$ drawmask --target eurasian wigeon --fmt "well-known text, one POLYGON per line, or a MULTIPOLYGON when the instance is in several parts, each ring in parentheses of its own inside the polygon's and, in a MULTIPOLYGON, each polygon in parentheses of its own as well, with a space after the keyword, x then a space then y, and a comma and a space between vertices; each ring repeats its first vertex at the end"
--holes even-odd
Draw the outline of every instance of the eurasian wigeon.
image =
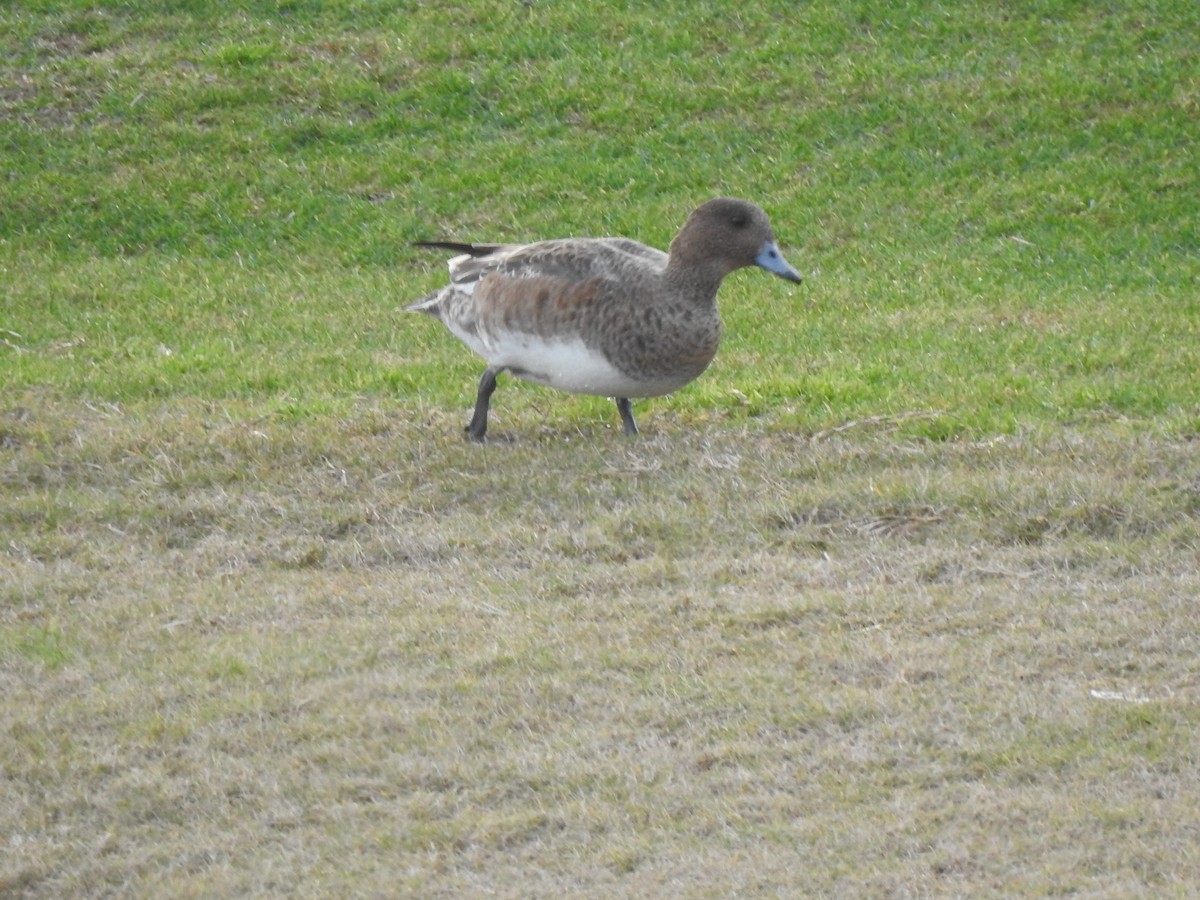
POLYGON ((473 441, 483 441, 487 430, 489 403, 500 372, 565 391, 614 397, 627 435, 638 433, 629 398, 665 395, 689 383, 705 370, 717 351, 722 329, 715 299, 724 276, 739 268, 755 265, 796 284, 802 277, 782 258, 765 211, 747 201, 720 197, 695 208, 665 253, 627 238, 568 238, 524 244, 472 244, 437 241, 421 242, 417 245, 461 253, 449 261, 451 283, 406 308, 433 315, 488 364, 480 380, 474 413, 466 432, 473 441))

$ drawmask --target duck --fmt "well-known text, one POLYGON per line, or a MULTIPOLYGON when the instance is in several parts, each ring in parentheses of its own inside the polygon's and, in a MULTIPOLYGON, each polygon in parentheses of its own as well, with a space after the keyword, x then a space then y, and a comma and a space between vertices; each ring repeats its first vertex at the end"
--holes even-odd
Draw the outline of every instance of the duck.
POLYGON ((803 279, 780 252, 767 214, 757 204, 741 199, 720 196, 693 209, 665 252, 625 237, 548 239, 526 244, 417 241, 415 246, 455 253, 449 261, 450 283, 404 308, 432 316, 487 363, 478 385, 475 407, 465 433, 473 443, 486 440, 490 402, 502 374, 569 392, 614 397, 626 436, 639 434, 630 399, 666 395, 690 383, 705 371, 717 352, 723 328, 715 300, 723 278, 739 268, 756 266, 797 285, 803 279))

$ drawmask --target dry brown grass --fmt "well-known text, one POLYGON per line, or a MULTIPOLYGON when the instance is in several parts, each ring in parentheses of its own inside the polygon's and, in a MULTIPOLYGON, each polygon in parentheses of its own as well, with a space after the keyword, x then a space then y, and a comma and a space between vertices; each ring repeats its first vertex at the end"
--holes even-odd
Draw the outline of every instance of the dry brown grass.
POLYGON ((460 440, 458 416, 367 407, 352 417, 278 421, 182 403, 145 411, 74 408, 32 399, 0 416, 1 691, 0 892, 7 896, 728 896, 733 894, 1186 896, 1200 880, 1200 744, 1200 453, 1197 445, 1115 424, 972 443, 911 443, 885 419, 810 437, 723 422, 685 422, 650 409, 643 438, 547 430, 534 418, 497 424, 514 439, 479 448, 460 440))

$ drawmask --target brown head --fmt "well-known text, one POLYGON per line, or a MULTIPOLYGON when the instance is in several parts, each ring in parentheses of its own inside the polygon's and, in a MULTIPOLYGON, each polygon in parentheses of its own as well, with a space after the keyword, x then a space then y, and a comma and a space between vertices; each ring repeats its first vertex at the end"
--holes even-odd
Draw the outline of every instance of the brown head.
POLYGON ((784 259, 777 246, 767 214, 755 204, 734 198, 717 198, 703 204, 694 210, 669 247, 669 269, 688 279, 718 283, 730 272, 742 267, 758 266, 786 280, 799 283, 802 278, 784 259))

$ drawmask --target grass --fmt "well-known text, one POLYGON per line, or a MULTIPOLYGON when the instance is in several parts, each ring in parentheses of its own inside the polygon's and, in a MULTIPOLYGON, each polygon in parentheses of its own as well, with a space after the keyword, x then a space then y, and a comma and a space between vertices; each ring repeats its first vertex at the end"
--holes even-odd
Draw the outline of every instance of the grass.
POLYGON ((50 387, 67 397, 304 396, 320 400, 398 392, 442 405, 467 399, 476 365, 454 344, 393 312, 441 279, 442 262, 406 245, 428 236, 513 239, 580 233, 625 233, 663 246, 697 200, 726 191, 766 204, 788 252, 810 279, 798 291, 739 275, 725 289, 729 338, 712 377, 682 395, 690 408, 777 410, 797 429, 827 428, 842 419, 936 409, 943 434, 1010 432, 1022 422, 1150 413, 1196 427, 1196 262, 1194 122, 1198 97, 1187 3, 1095 12, 1068 3, 989 8, 807 6, 797 22, 792 6, 696 4, 674 14, 637 6, 618 17, 560 3, 382 10, 178 5, 173 12, 25 6, 3 17, 8 45, 2 259, 9 303, 9 391, 50 387), (790 319, 786 330, 762 327, 773 314, 790 319))
POLYGON ((26 3, 0 11, 0 719, 0 894, 19 896, 455 895, 724 896, 732 894, 1186 896, 1199 877, 1196 751, 1200 569, 1197 91, 1194 3, 625 5, 616 11, 578 3, 200 4, 26 3), (396 311, 443 279, 443 260, 408 248, 413 238, 508 239, 620 232, 664 247, 692 205, 720 192, 761 201, 805 284, 796 290, 756 273, 736 273, 721 291, 727 337, 710 372, 677 395, 640 405, 641 439, 622 441, 610 403, 505 381, 494 406, 496 443, 479 449, 460 438, 480 364, 432 323, 396 311))
POLYGON ((353 420, 270 423, 168 408, 152 418, 81 409, 73 419, 11 427, 22 448, 9 495, 5 633, 7 706, 4 769, 20 774, 5 805, 8 888, 18 893, 254 894, 547 892, 715 895, 807 885, 815 893, 1184 891, 1195 873, 1196 596, 1198 523, 1194 447, 1162 438, 1110 433, 913 444, 885 424, 813 437, 737 427, 682 428, 628 443, 612 432, 543 431, 497 456, 461 442, 447 413, 429 424, 398 419, 389 407, 360 410, 353 420))

